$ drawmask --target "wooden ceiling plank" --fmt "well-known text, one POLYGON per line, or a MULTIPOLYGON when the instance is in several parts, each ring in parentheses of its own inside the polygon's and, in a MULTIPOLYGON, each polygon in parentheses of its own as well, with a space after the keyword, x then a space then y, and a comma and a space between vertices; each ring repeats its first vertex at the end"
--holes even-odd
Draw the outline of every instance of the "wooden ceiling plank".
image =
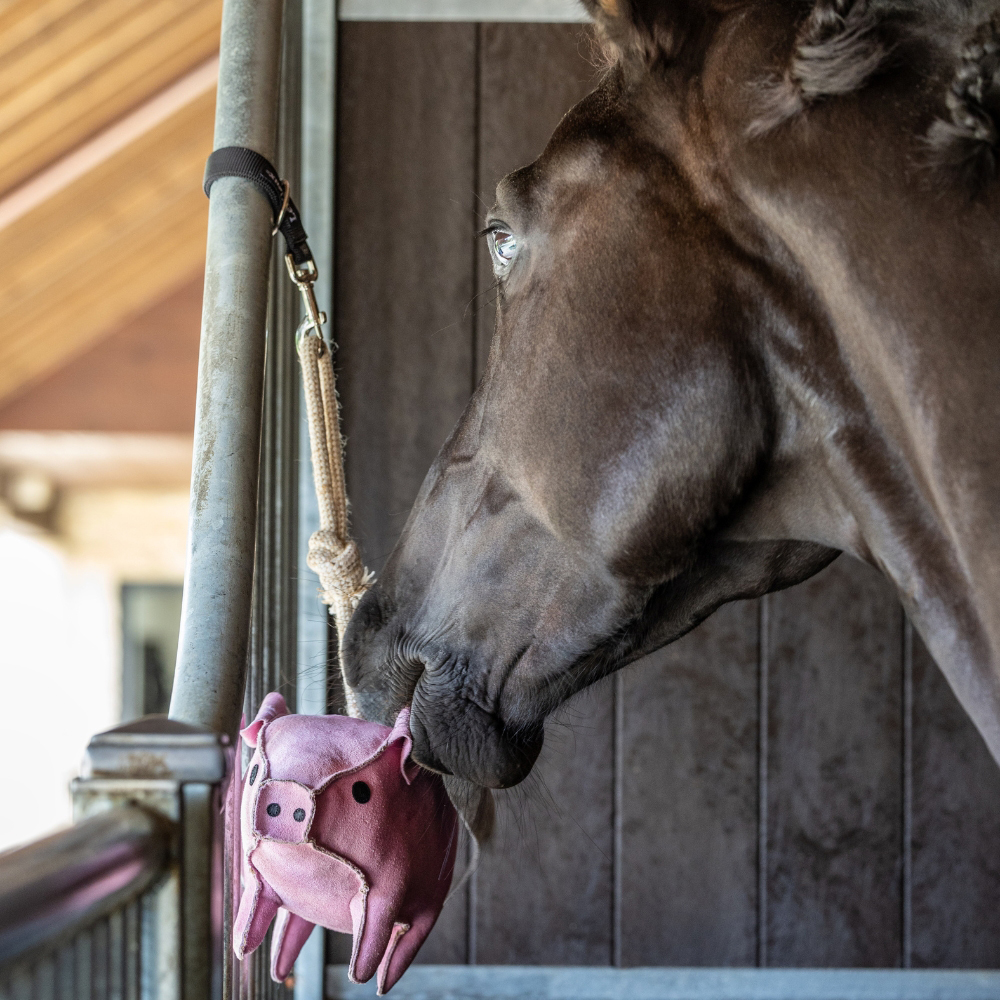
MULTIPOLYGON (((132 16, 109 18, 108 24, 98 25, 96 37, 87 44, 74 45, 73 51, 62 53, 50 64, 34 75, 25 67, 15 64, 0 74, 0 129, 8 130, 60 100, 75 97, 81 88, 100 78, 120 79, 134 62, 135 53, 142 52, 147 58, 150 52, 172 53, 182 49, 193 35, 201 34, 205 25, 219 22, 215 5, 201 0, 189 0, 185 10, 177 11, 175 0, 158 0, 137 7, 132 16), (5 86, 5 78, 14 82, 14 86, 5 86)), ((102 3, 100 10, 106 16, 114 5, 102 3)), ((44 46, 35 51, 46 57, 50 49, 44 46)))
MULTIPOLYGON (((217 56, 201 64, 165 90, 144 103, 124 118, 119 120, 0 199, 0 231, 56 195, 71 184, 78 181, 170 118, 176 116, 207 93, 214 94, 217 82, 219 61, 217 56)), ((204 139, 199 130, 198 140, 204 139)))
MULTIPOLYGON (((97 343, 108 332, 148 306, 149 302, 165 295, 196 273, 204 258, 192 260, 188 248, 174 248, 174 253, 161 253, 156 260, 150 260, 150 265, 156 267, 159 279, 155 284, 139 286, 130 297, 118 299, 112 304, 96 299, 86 302, 73 301, 72 336, 50 336, 43 342, 26 336, 18 346, 20 350, 4 352, 0 374, 0 400, 23 390, 25 386, 43 377, 97 343)), ((61 309, 58 315, 66 317, 61 309)))
MULTIPOLYGON (((7 144, 0 137, 0 191, 10 190, 29 177, 80 144, 109 123, 116 120, 147 98, 146 87, 138 82, 133 86, 108 95, 106 100, 86 108, 71 122, 60 121, 61 115, 48 116, 30 149, 23 149, 12 154, 3 148, 7 144)), ((192 68, 189 64, 191 53, 207 60, 217 51, 217 37, 207 36, 196 46, 192 45, 188 53, 175 55, 168 61, 149 71, 165 86, 192 68)))
POLYGON ((103 0, 17 0, 0 7, 0 54, 5 56, 22 46, 34 44, 49 30, 63 19, 72 17, 78 9, 93 6, 103 0))
POLYGON ((109 256, 107 263, 112 266, 101 275, 81 274, 70 284, 78 286, 60 302, 51 304, 32 323, 24 325, 11 340, 0 343, 0 398, 11 395, 26 383, 50 371, 87 347, 117 323, 169 291, 203 266, 206 217, 203 206, 182 219, 175 208, 172 219, 146 238, 144 246, 127 248, 109 256), (115 294, 109 295, 99 279, 106 281, 113 274, 116 283, 115 294))
POLYGON ((21 31, 6 30, 0 43, 0 94, 3 99, 32 82, 38 75, 82 49, 91 46, 115 24, 128 18, 132 12, 146 4, 149 0, 105 0, 98 3, 59 5, 62 9, 51 12, 57 15, 41 28, 30 35, 25 32, 33 19, 27 19, 16 27, 21 31), (24 35, 17 44, 13 44, 15 35, 24 35))
POLYGON ((215 97, 211 91, 43 204, 0 232, 0 255, 8 262, 0 302, 15 300, 34 289, 44 274, 58 275, 62 269, 94 245, 95 234, 102 230, 120 231, 129 224, 129 216, 139 211, 143 197, 152 203, 191 191, 201 197, 201 180, 205 159, 211 149, 215 97), (161 156, 164 148, 172 150, 168 158, 161 156))
POLYGON ((217 51, 219 31, 219 2, 214 0, 192 9, 187 16, 167 26, 156 36, 124 52, 86 79, 64 79, 64 91, 47 95, 56 99, 33 108, 16 107, 16 102, 0 105, 0 190, 8 189, 137 106, 217 51))
MULTIPOLYGON (((144 198, 130 197, 131 211, 115 224, 110 224, 105 218, 81 219, 68 236, 66 248, 58 247, 60 253, 25 262, 16 278, 10 295, 5 295, 0 303, 0 317, 9 314, 4 336, 11 330, 10 323, 29 312, 33 301, 44 303, 63 288, 70 276, 92 267, 102 268, 102 262, 120 246, 144 241, 148 230, 162 224, 163 217, 173 210, 188 212, 190 206, 196 206, 207 216, 207 204, 195 185, 183 184, 166 187, 157 194, 144 193, 144 198)), ((198 251, 204 253, 203 244, 198 251)))

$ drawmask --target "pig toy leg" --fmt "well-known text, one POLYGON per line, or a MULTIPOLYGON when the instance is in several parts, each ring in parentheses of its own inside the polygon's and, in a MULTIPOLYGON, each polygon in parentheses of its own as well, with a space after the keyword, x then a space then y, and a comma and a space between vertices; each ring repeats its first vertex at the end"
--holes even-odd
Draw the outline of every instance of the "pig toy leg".
POLYGON ((380 996, 388 992, 407 969, 436 922, 436 913, 432 911, 418 915, 412 925, 395 922, 390 941, 378 968, 377 977, 377 991, 380 996))
POLYGON ((316 925, 280 907, 272 935, 271 950, 271 978, 277 982, 283 982, 292 971, 296 958, 316 925))
POLYGON ((251 878, 245 886, 238 913, 234 922, 233 940, 234 950, 240 960, 257 948, 263 939, 271 922, 278 910, 280 902, 266 886, 251 878))

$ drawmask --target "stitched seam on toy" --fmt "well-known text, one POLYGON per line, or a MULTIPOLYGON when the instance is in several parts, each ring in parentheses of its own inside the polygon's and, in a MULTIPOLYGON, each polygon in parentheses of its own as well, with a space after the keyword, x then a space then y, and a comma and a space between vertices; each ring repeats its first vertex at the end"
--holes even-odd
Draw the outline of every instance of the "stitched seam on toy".
POLYGON ((333 852, 318 845, 313 841, 309 841, 309 846, 313 849, 342 863, 353 871, 361 881, 360 893, 362 898, 362 913, 358 929, 354 935, 354 939, 351 958, 348 971, 351 982, 357 982, 353 975, 360 944, 363 938, 367 915, 367 898, 370 888, 368 881, 360 868, 345 858, 333 852))
POLYGON ((257 907, 262 890, 262 879, 259 874, 253 866, 251 859, 252 854, 257 845, 246 854, 247 866, 250 870, 255 882, 253 898, 250 911, 250 915, 244 928, 240 943, 241 959, 246 953, 246 943, 256 915, 257 907))
POLYGON ((315 789, 315 793, 318 794, 325 790, 333 781, 345 776, 353 774, 363 769, 378 759, 388 748, 390 744, 388 738, 375 752, 372 756, 359 764, 351 768, 336 772, 328 777, 315 789))
POLYGON ((402 922, 394 922, 392 933, 377 976, 377 995, 384 996, 383 987, 389 974, 389 970, 395 950, 403 936, 411 929, 411 924, 402 922))

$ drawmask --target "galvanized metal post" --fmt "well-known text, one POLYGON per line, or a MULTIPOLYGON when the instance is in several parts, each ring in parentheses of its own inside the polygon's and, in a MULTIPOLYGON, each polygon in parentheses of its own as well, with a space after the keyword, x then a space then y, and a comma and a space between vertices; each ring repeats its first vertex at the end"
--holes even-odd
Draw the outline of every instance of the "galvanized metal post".
MULTIPOLYGON (((264 356, 272 218, 268 202, 247 180, 226 177, 213 185, 209 216, 187 562, 178 657, 169 716, 235 736, 242 704, 251 613, 264 356)), ((275 149, 283 0, 224 0, 214 147, 244 145, 273 160, 275 149)))

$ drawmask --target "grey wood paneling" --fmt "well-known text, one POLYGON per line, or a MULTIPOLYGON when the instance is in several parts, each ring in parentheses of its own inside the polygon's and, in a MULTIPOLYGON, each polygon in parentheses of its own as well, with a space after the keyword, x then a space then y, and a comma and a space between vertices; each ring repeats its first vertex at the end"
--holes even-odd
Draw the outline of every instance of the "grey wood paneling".
POLYGON ((347 23, 341 27, 337 201, 335 323, 346 436, 355 443, 347 451, 346 481, 353 504, 353 529, 368 565, 377 569, 389 554, 429 465, 469 399, 472 376, 472 328, 468 305, 473 296, 471 215, 474 196, 476 27, 472 25, 347 23))
MULTIPOLYGON (((563 114, 596 86, 598 73, 594 59, 592 31, 579 25, 553 24, 483 24, 480 29, 480 125, 478 137, 478 201, 476 227, 481 228, 486 214, 493 204, 496 184, 508 173, 533 161, 540 155, 563 114)), ((477 256, 476 343, 476 380, 483 374, 495 325, 494 280, 488 251, 483 241, 477 256)))
POLYGON ((620 956, 622 965, 754 965, 757 958, 757 663, 758 657, 757 602, 742 602, 725 607, 682 640, 627 669, 623 680, 621 890, 620 956))
POLYGON ((901 958, 900 860, 902 799, 901 764, 902 614, 891 587, 877 571, 843 556, 824 571, 798 587, 770 596, 768 655, 769 687, 767 964, 775 966, 896 966, 901 958))
POLYGON ((497 794, 498 827, 492 843, 484 849, 476 880, 475 961, 485 964, 608 965, 611 957, 612 871, 612 684, 604 683, 576 697, 547 722, 545 746, 533 772, 521 786, 497 794))
POLYGON ((913 647, 913 808, 912 965, 919 967, 1000 968, 1000 773, 982 739, 918 637, 913 647))

